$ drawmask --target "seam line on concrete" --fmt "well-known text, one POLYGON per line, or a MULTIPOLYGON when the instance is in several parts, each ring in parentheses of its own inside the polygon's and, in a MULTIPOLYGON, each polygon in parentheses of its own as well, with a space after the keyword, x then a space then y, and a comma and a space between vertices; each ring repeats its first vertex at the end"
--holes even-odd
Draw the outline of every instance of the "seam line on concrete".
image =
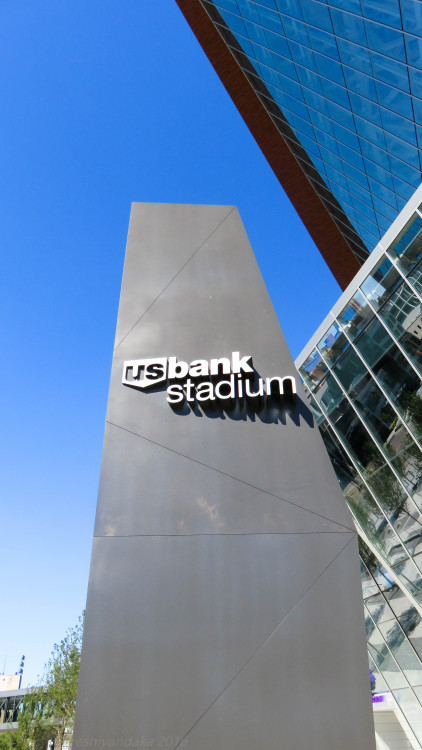
POLYGON ((236 673, 192 726, 173 748, 173 750, 176 750, 205 715, 210 710, 223 694, 236 679, 243 670, 264 646, 280 628, 287 619, 298 607, 309 592, 337 559, 341 555, 352 540, 351 538, 328 564, 324 569, 310 585, 298 601, 264 640, 236 673))
POLYGON ((348 530, 350 532, 355 533, 355 528, 345 527, 345 525, 300 505, 275 494, 260 488, 252 484, 218 469, 169 447, 161 444, 142 435, 112 422, 106 419, 106 423, 124 431, 148 442, 170 452, 195 463, 243 484, 264 494, 275 498, 284 502, 305 512, 315 516, 348 530))
POLYGON ((221 226, 228 218, 235 209, 234 206, 225 217, 220 222, 189 258, 180 268, 165 286, 157 296, 148 306, 122 338, 115 346, 113 351, 116 351, 119 346, 137 325, 146 314, 168 288, 194 257, 218 230, 221 226))

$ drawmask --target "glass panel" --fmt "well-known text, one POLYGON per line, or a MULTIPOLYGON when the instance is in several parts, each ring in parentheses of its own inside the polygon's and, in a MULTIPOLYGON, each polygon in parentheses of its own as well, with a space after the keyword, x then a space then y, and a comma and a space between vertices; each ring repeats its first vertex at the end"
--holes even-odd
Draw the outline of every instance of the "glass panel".
POLYGON ((391 689, 395 688, 406 687, 408 684, 403 674, 390 653, 382 636, 375 627, 367 640, 369 653, 391 689))
MULTIPOLYGON (((408 423, 410 420, 409 399, 417 391, 421 384, 420 379, 394 342, 390 335, 381 322, 375 319, 368 326, 362 336, 356 339, 355 346, 370 367, 398 410, 408 423)), ((414 424, 416 434, 422 434, 422 401, 421 403, 421 413, 420 426, 416 420, 414 424)))
POLYGON ((372 618, 376 624, 385 622, 390 620, 394 620, 394 615, 385 598, 381 593, 379 593, 365 600, 365 604, 372 618))
MULTIPOLYGON (((365 583, 364 595, 364 599, 380 591, 383 592, 387 599, 390 600, 392 590, 395 589, 402 592, 395 583, 390 573, 388 573, 381 561, 376 556, 367 546, 363 540, 359 537, 359 549, 360 555, 365 567, 364 569, 372 580, 373 586, 371 587, 366 577, 362 579, 362 587, 365 583)), ((408 601, 406 598, 406 604, 408 607, 408 601)))
POLYGON ((422 399, 420 395, 421 389, 411 391, 409 388, 409 391, 403 391, 403 399, 407 409, 406 418, 412 428, 412 431, 418 436, 420 436, 422 432, 422 399))
POLYGON ((379 504, 411 556, 422 551, 422 535, 421 514, 408 497, 403 488, 386 464, 380 469, 373 473, 367 480, 370 487, 377 499, 379 504))
POLYGON ((383 24, 378 24, 366 19, 365 24, 369 48, 394 58, 402 62, 406 62, 406 58, 404 46, 404 37, 402 33, 383 24))
POLYGON ((419 215, 415 214, 400 236, 387 251, 389 256, 396 260, 400 269, 406 274, 422 259, 422 219, 419 215))
POLYGON ((318 348, 323 354, 325 359, 329 364, 333 364, 341 355, 349 343, 338 324, 334 323, 329 329, 325 336, 321 340, 318 344, 318 348))
POLYGON ((407 491, 412 497, 418 508, 422 509, 422 453, 419 447, 412 441, 409 442, 408 435, 403 437, 404 446, 391 463, 399 475, 407 491))
POLYGON ((372 672, 371 687, 371 691, 373 695, 375 695, 389 691, 389 688, 384 678, 380 672, 371 656, 368 654, 369 665, 370 669, 370 679, 372 672))
POLYGON ((418 685, 422 684, 422 666, 414 650, 409 643, 405 635, 400 626, 395 620, 391 622, 381 623, 378 626, 390 649, 394 657, 403 671, 410 685, 418 685))
POLYGON ((382 445, 387 455, 396 455, 396 443, 389 441, 392 434, 402 423, 396 416, 392 407, 383 394, 359 357, 353 350, 348 350, 333 369, 362 418, 380 445, 382 445))
POLYGON ((315 349, 307 358, 304 363, 299 369, 300 374, 312 389, 315 385, 319 383, 326 374, 328 369, 322 358, 320 353, 315 349))
POLYGON ((413 561, 417 567, 419 571, 422 571, 422 554, 418 554, 413 557, 413 561))
POLYGON ((414 269, 409 272, 408 277, 409 280, 413 285, 419 295, 422 296, 422 261, 416 265, 414 269))
POLYGON ((420 657, 422 656, 422 620, 419 614, 415 608, 410 607, 406 613, 399 618, 399 621, 410 642, 420 657))
POLYGON ((422 579, 420 574, 413 561, 408 559, 401 562, 394 567, 394 571, 402 583, 413 595, 417 601, 422 603, 422 579))
POLYGON ((398 288, 390 299, 379 312, 380 315, 388 327, 399 342, 419 371, 422 372, 422 326, 421 303, 404 281, 398 288))
POLYGON ((384 593, 396 617, 403 617, 403 621, 406 622, 409 617, 409 612, 416 611, 409 601, 405 594, 395 583, 384 591, 384 593))
MULTIPOLYGON (((361 575, 362 589, 364 601, 371 596, 375 596, 378 592, 378 588, 372 576, 363 563, 361 561, 361 575)), ((364 544, 360 537, 359 539, 359 550, 363 544, 364 544)), ((368 550, 369 554, 373 554, 368 550)), ((373 556, 376 561, 375 555, 373 555, 373 556)))
POLYGON ((369 476, 384 463, 383 457, 353 408, 344 401, 338 411, 338 415, 331 415, 335 427, 348 450, 351 454, 365 477, 369 476))
POLYGON ((314 398, 311 397, 309 401, 309 405, 317 425, 319 427, 327 421, 314 398))
POLYGON ((371 302, 373 306, 377 309, 387 300, 390 294, 401 282, 401 276, 394 267, 389 259, 384 256, 378 263, 365 280, 361 286, 361 289, 365 295, 371 302))
POLYGON ((358 290, 343 310, 338 317, 339 323, 352 341, 358 335, 373 316, 373 312, 363 294, 358 290))
POLYGON ((331 414, 331 412, 337 408, 344 398, 344 396, 340 388, 331 374, 330 374, 316 386, 314 393, 316 399, 326 413, 331 414))
POLYGON ((352 483, 355 485, 358 480, 358 475, 356 470, 334 434, 326 422, 320 426, 320 430, 323 440, 342 490, 346 491, 352 483))
POLYGON ((365 486, 361 484, 351 484, 345 492, 348 503, 354 515, 372 544, 391 566, 408 559, 402 544, 365 486))
POLYGON ((411 728, 420 742, 422 741, 422 717, 421 706, 412 689, 409 687, 405 689, 394 690, 393 693, 394 697, 404 714, 411 728))

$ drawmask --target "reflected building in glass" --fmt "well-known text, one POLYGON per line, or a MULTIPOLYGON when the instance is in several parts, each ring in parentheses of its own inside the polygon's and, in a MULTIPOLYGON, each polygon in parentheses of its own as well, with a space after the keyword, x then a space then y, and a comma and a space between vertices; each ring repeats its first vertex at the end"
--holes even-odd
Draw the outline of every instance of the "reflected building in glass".
POLYGON ((414 733, 415 747, 422 746, 422 183, 422 2, 416 0, 181 0, 177 2, 344 292, 296 362, 308 392, 309 402, 361 538, 362 579, 370 666, 375 694, 389 693, 414 733))
POLYGON ((418 740, 422 739, 422 359, 422 190, 420 186, 296 361, 307 391, 310 407, 321 432, 339 482, 351 510, 360 535, 362 576, 370 666, 375 677, 377 691, 390 691, 405 714, 418 740))

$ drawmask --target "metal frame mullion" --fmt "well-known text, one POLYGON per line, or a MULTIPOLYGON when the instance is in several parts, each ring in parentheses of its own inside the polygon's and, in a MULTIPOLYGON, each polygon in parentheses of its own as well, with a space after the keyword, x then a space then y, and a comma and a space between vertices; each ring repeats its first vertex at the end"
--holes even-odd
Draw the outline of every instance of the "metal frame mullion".
MULTIPOLYGON (((401 415, 394 403, 394 402, 385 390, 374 370, 369 366, 357 348, 354 342, 356 340, 352 340, 347 332, 346 328, 343 327, 339 320, 335 318, 334 321, 339 325, 341 330, 344 334, 354 350, 376 382, 381 391, 391 405, 414 441, 422 452, 422 445, 417 437, 404 419, 403 415, 401 415)), ((392 338, 393 344, 397 346, 397 341, 392 338)), ((408 358, 405 357, 407 362, 411 364, 408 358)), ((418 376, 422 382, 422 378, 419 373, 418 376)), ((359 336, 363 334, 365 329, 359 335, 359 336)), ((388 333, 390 333, 388 329, 386 329, 388 333)))
MULTIPOLYGON (((325 411, 321 407, 321 412, 332 430, 338 441, 354 467, 360 479, 373 499, 381 514, 385 519, 387 523, 402 546, 407 558, 413 562, 412 557, 394 527, 391 523, 386 514, 380 505, 373 491, 368 484, 359 467, 351 453, 336 429, 332 421, 325 411)), ((380 557, 380 553, 368 539, 366 533, 360 523, 356 518, 352 510, 350 508, 355 523, 363 532, 361 535, 365 541, 377 557, 380 557)), ((383 559, 383 563, 389 571, 393 571, 388 562, 383 559)), ((422 608, 415 601, 415 605, 422 616, 422 608)), ((400 586, 407 594, 413 597, 407 589, 400 586)), ((395 580, 398 577, 394 575, 395 580)), ((320 406, 318 402, 316 403, 320 406)))
POLYGON ((370 436, 379 450, 385 461, 404 490, 410 501, 420 515, 421 512, 404 486, 396 470, 390 462, 384 450, 379 444, 378 440, 374 435, 370 427, 365 422, 346 392, 334 371, 333 371, 321 352, 320 353, 324 361, 329 368, 329 372, 333 377, 349 403, 358 417, 361 423, 367 431, 370 436))
MULTIPOLYGON (((400 579, 393 568, 382 558, 379 551, 369 539, 360 523, 355 517, 352 510, 350 509, 359 535, 371 551, 379 561, 381 559, 382 564, 393 581, 411 603, 413 607, 417 610, 418 614, 422 617, 422 606, 417 601, 414 596, 400 579)), ((405 551, 408 555, 406 548, 405 551)))
MULTIPOLYGON (((381 637, 386 648, 400 672, 406 681, 408 686, 413 690, 408 678, 406 676, 403 669, 396 658, 382 632, 373 618, 366 605, 365 606, 366 612, 374 626, 374 627, 381 637)), ((411 643, 403 629, 396 615, 394 615, 394 621, 397 622, 404 636, 410 645, 417 659, 422 667, 422 662, 420 657, 411 643)), ((402 688, 392 688, 389 683, 381 669, 377 666, 378 669, 381 673, 391 691, 395 689, 399 690, 402 688)), ((419 703, 420 702, 415 692, 414 694, 419 703)), ((374 662, 374 658, 370 655, 374 662)))
MULTIPOLYGON (((381 594, 393 613, 393 619, 386 621, 387 622, 391 622, 395 621, 398 625, 404 637, 413 651, 422 668, 422 658, 418 653, 415 647, 408 636, 404 630, 399 618, 393 611, 388 601, 384 595, 384 592, 380 590, 381 594)), ((404 672, 403 668, 401 668, 394 656, 387 642, 385 637, 369 611, 369 609, 366 605, 365 600, 364 601, 369 616, 385 642, 388 648, 403 674, 404 674, 406 680, 409 681, 404 672)), ((408 684, 412 689, 412 685, 408 684)), ((419 702, 419 698, 415 695, 419 702)))
MULTIPOLYGON (((317 402, 322 414, 333 431, 339 442, 355 469, 362 482, 373 499, 381 514, 385 519, 388 525, 393 531, 404 551, 407 559, 411 561, 421 579, 422 574, 416 566, 410 553, 381 506, 375 494, 368 484, 359 467, 330 419, 318 402, 317 402)), ((356 517, 350 508, 356 527, 361 530, 361 535, 365 542, 377 557, 382 559, 383 563, 388 571, 393 574, 394 579, 399 586, 407 596, 411 598, 412 603, 422 616, 422 608, 411 593, 400 580, 393 569, 368 538, 365 531, 356 517)))
MULTIPOLYGON (((381 637, 381 638, 384 643, 387 650, 392 658, 398 669, 400 673, 402 673, 409 687, 411 687, 408 679, 404 673, 385 638, 381 631, 378 627, 367 607, 366 608, 367 614, 374 626, 374 627, 381 637)), ((414 649, 413 649, 418 660, 422 665, 420 658, 414 649)), ((396 616, 394 616, 394 621, 398 623, 401 628, 399 621, 396 616)), ((406 634, 402 631, 406 638, 407 638, 406 634)), ((391 691, 392 688, 389 686, 391 691)), ((379 667, 377 668, 381 671, 379 667)), ((388 681, 386 680, 386 681, 388 685, 388 681)), ((400 689, 399 687, 395 689, 400 689)))
POLYGON ((410 365, 420 380, 422 381, 422 375, 419 371, 416 366, 411 360, 408 355, 405 351, 395 335, 390 329, 381 317, 379 316, 377 311, 371 303, 360 287, 357 288, 361 291, 374 315, 388 333, 399 350, 403 355, 410 365))
MULTIPOLYGON (((422 304, 422 295, 418 292, 409 278, 404 273, 399 267, 397 258, 393 258, 392 256, 388 254, 388 246, 384 252, 388 260, 392 263, 394 267, 402 278, 407 284, 411 290, 419 300, 422 304)), ((422 214, 417 208, 415 212, 422 218, 422 214)))
MULTIPOLYGON (((422 449, 412 432, 410 428, 396 408, 392 400, 382 386, 376 375, 365 361, 351 339, 345 334, 353 350, 357 355, 369 373, 372 377, 389 404, 392 408, 397 417, 405 428, 413 442, 415 442, 418 448, 422 451, 422 449)), ((415 508, 421 513, 422 509, 419 509, 394 467, 387 456, 386 457, 387 463, 400 482, 415 508)), ((384 450, 382 455, 385 455, 384 450)))

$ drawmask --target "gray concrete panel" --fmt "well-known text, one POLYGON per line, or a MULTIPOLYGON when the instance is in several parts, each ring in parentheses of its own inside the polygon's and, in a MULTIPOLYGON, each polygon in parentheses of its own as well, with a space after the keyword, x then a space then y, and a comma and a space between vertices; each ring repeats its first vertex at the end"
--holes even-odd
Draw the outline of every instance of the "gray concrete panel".
POLYGON ((130 263, 125 263, 115 340, 115 347, 175 278, 184 266, 206 242, 233 209, 231 206, 207 206, 207 212, 192 210, 189 222, 185 221, 186 213, 184 205, 174 204, 166 204, 164 216, 162 204, 134 204, 135 210, 132 209, 127 242, 126 259, 130 258, 130 263), (167 238, 164 263, 162 240, 164 233, 167 238), (139 242, 146 251, 139 254, 139 242), (137 209, 142 205, 142 210, 137 209))
POLYGON ((95 528, 95 536, 203 533, 276 533, 350 531, 343 526, 332 522, 316 512, 311 512, 271 494, 263 492, 245 483, 135 435, 114 425, 106 424, 104 443, 105 460, 100 482, 101 505, 98 510, 95 528), (156 471, 165 464, 166 472, 156 471), (125 482, 120 481, 124 474, 125 482))
MULTIPOLYGON (((262 535, 258 534, 113 538, 95 539, 89 594, 81 680, 79 721, 83 724, 83 738, 97 737, 99 728, 103 737, 149 736, 157 743, 160 736, 183 736, 311 588, 313 584, 354 535, 338 533, 325 535, 322 543, 319 534, 306 535, 306 545, 301 545, 297 535, 262 535), (105 700, 95 700, 95 711, 91 711, 90 683, 95 674, 95 691, 101 692, 105 700)), ((283 673, 279 670, 277 693, 288 688, 283 673)), ((294 648, 294 658, 302 665, 302 655, 294 648)), ((312 688, 318 692, 321 674, 312 688)), ((320 643, 313 659, 319 659, 320 643)), ((264 697, 268 691, 260 685, 264 697)))
POLYGON ((367 655, 360 645, 363 637, 363 627, 356 629, 356 612, 362 607, 357 586, 350 596, 344 583, 354 574, 358 577, 356 539, 342 551, 269 637, 204 714, 185 737, 186 747, 207 750, 222 746, 234 749, 265 747, 299 750, 321 748, 328 750, 366 750, 373 747, 373 718, 368 710, 369 688, 356 693, 356 686, 362 673, 368 670, 367 655))
POLYGON ((225 207, 133 205, 127 249, 110 386, 73 747, 193 747, 217 750, 271 750, 279 746, 291 750, 374 750, 372 716, 359 575, 353 523, 313 419, 236 208, 225 207), (296 376, 298 394, 296 404, 286 401, 258 407, 243 400, 228 408, 226 400, 210 408, 197 404, 177 410, 168 405, 165 382, 146 390, 122 384, 123 365, 126 360, 174 356, 187 362, 230 356, 235 351, 254 357, 255 377, 296 376))

